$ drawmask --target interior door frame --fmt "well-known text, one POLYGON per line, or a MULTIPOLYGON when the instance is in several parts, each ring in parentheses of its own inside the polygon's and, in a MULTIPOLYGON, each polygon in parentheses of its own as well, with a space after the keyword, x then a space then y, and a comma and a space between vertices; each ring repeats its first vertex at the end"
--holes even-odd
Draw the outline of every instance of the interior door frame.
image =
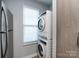
POLYGON ((57 42, 56 44, 57 34, 57 0, 52 0, 52 40, 53 38, 52 42, 53 40, 52 45, 52 57, 55 58, 56 58, 56 46, 57 42))

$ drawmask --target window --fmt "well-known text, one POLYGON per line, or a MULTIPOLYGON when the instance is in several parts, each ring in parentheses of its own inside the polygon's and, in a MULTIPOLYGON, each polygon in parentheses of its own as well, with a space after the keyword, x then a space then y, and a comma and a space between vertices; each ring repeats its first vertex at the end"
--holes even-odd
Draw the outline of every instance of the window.
POLYGON ((36 41, 37 39, 37 25, 38 21, 39 11, 35 9, 28 8, 24 7, 23 10, 23 39, 24 43, 36 41))

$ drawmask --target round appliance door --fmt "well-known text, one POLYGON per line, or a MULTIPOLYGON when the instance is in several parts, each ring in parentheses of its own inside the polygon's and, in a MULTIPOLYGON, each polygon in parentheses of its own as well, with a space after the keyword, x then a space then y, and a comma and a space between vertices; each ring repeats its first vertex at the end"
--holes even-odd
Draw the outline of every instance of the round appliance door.
POLYGON ((40 31, 44 31, 45 27, 45 23, 44 18, 39 18, 38 24, 38 28, 40 31))
POLYGON ((41 42, 39 45, 38 43, 38 50, 39 54, 41 57, 45 57, 45 49, 44 51, 45 48, 41 42))

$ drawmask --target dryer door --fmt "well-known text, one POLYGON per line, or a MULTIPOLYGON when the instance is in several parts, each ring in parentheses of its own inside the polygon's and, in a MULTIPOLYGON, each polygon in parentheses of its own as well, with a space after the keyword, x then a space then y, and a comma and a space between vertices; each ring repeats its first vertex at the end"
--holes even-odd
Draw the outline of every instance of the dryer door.
POLYGON ((44 31, 45 27, 45 22, 44 18, 40 17, 42 18, 39 18, 38 24, 38 28, 40 31, 44 31))

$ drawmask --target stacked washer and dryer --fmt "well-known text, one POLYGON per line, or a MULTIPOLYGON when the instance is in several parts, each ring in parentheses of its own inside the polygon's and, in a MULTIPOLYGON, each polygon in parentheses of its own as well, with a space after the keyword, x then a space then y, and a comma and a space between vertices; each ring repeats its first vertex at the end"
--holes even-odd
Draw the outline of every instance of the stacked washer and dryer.
POLYGON ((42 13, 38 19, 39 19, 38 24, 38 57, 41 58, 51 58, 52 56, 52 33, 51 30, 52 30, 51 26, 52 28, 51 23, 52 23, 51 16, 51 11, 47 10, 46 12, 42 13))

